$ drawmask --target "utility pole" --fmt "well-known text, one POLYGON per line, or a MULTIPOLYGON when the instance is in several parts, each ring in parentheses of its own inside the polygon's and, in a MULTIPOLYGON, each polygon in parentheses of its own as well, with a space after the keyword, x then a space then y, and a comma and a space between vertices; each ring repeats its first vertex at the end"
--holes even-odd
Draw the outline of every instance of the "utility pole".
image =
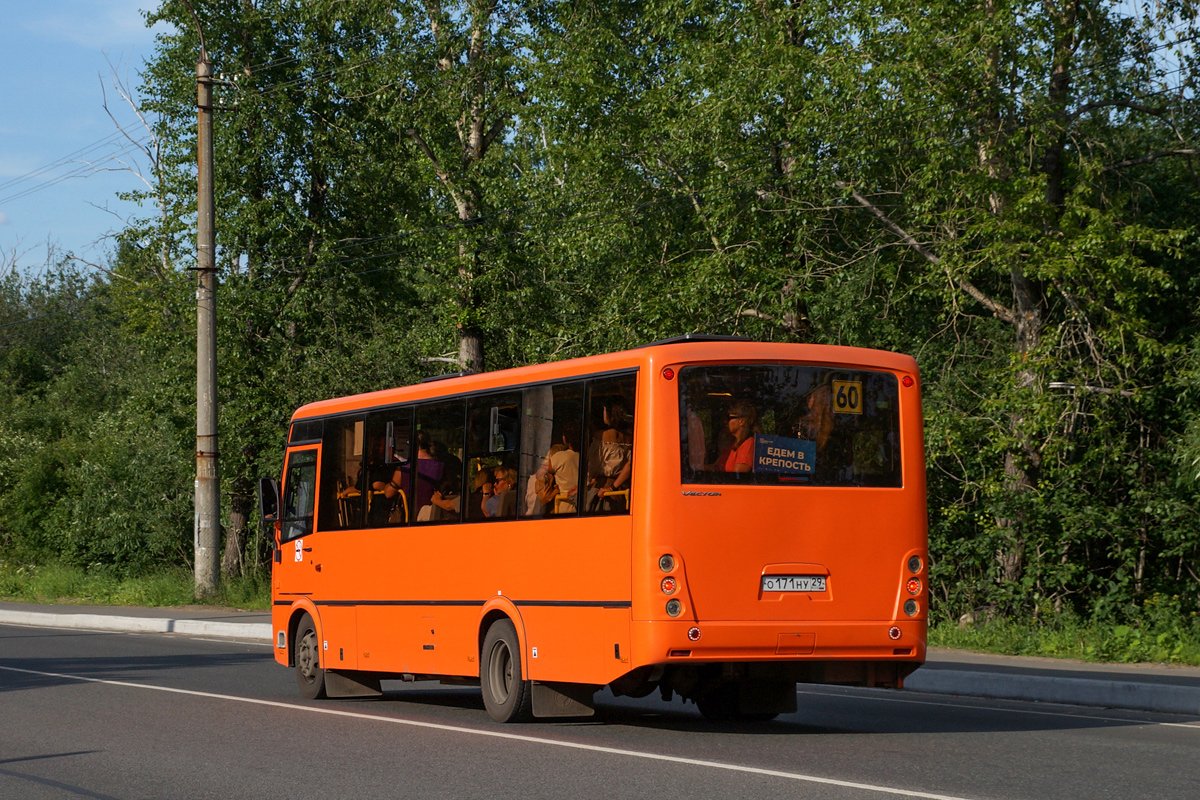
POLYGON ((195 551, 195 593, 200 598, 214 595, 218 586, 220 545, 220 492, 218 460, 216 332, 216 283, 213 172, 213 138, 212 67, 201 36, 201 53, 197 68, 198 125, 197 144, 198 172, 197 274, 197 393, 195 509, 194 543, 195 551))

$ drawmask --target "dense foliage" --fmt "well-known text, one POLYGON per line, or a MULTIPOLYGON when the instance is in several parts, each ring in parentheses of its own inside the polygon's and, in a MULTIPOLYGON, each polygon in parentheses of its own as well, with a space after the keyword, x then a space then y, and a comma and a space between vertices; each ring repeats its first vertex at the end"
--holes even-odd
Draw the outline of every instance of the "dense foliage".
MULTIPOLYGON (((240 554, 254 476, 276 472, 287 415, 306 400, 400 384, 458 365, 493 368, 612 350, 691 330, 896 349, 918 356, 924 377, 935 608, 938 614, 1070 614, 1132 620, 1153 596, 1186 615, 1200 602, 1200 346, 1197 338, 1200 244, 1195 0, 1134 5, 1100 0, 828 3, 793 0, 359 0, 220 0, 194 4, 218 75, 217 155, 222 468, 233 555, 240 554)), ((172 24, 143 71, 142 99, 154 142, 145 220, 122 231, 105 275, 88 279, 62 262, 35 276, 4 273, 0 311, 0 551, 19 561, 63 560, 132 572, 188 561, 191 541, 193 284, 196 24, 182 1, 166 0, 148 19, 172 24)))

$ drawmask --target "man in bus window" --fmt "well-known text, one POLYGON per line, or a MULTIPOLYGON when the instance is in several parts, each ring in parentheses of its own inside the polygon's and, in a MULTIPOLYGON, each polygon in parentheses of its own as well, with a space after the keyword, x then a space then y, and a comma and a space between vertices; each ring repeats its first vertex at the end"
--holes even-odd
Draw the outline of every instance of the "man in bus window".
POLYGON ((727 472, 746 473, 753 471, 754 455, 754 435, 760 431, 758 414, 754 405, 747 401, 735 401, 729 408, 727 417, 729 433, 733 436, 733 441, 717 460, 717 468, 727 472))
POLYGON ((733 438, 731 443, 723 450, 714 463, 705 466, 705 470, 732 473, 748 473, 753 471, 754 457, 754 442, 755 434, 761 432, 758 414, 754 405, 748 401, 740 400, 731 404, 726 417, 729 435, 733 438))

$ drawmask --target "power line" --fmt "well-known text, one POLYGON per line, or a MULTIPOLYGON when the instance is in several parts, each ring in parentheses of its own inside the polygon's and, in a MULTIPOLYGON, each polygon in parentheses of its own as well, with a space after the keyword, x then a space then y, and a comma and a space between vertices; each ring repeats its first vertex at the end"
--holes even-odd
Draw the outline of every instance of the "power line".
POLYGON ((118 131, 114 131, 106 136, 54 161, 23 174, 0 183, 0 191, 6 190, 14 186, 35 178, 46 172, 70 162, 93 150, 111 143, 120 138, 122 134, 118 131))
MULTIPOLYGON (((111 151, 93 163, 84 162, 79 164, 79 158, 75 158, 76 165, 68 171, 30 186, 21 186, 72 162, 71 157, 65 157, 0 185, 0 191, 10 190, 9 194, 0 196, 0 204, 7 204, 75 178, 87 177, 110 168, 104 165, 118 161, 118 151, 111 151)), ((118 131, 86 148, 77 151, 71 156, 81 156, 98 148, 101 143, 112 144, 114 138, 124 138, 124 134, 118 131)), ((152 140, 148 136, 134 141, 133 145, 141 146, 152 140)))

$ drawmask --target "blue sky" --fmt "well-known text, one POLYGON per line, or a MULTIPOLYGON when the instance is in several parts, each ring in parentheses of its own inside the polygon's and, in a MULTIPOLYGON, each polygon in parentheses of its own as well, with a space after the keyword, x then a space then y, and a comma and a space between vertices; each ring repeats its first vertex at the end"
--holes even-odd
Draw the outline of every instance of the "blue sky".
POLYGON ((3 22, 0 26, 0 139, 0 272, 17 257, 19 265, 31 270, 46 262, 47 241, 88 261, 103 263, 109 246, 105 236, 122 227, 124 218, 149 213, 116 199, 116 192, 137 189, 140 180, 119 163, 128 159, 116 126, 104 111, 103 80, 110 108, 134 136, 140 134, 136 117, 113 90, 113 69, 128 86, 136 89, 142 64, 152 51, 155 32, 147 29, 139 9, 156 5, 155 0, 0 0, 3 22))

